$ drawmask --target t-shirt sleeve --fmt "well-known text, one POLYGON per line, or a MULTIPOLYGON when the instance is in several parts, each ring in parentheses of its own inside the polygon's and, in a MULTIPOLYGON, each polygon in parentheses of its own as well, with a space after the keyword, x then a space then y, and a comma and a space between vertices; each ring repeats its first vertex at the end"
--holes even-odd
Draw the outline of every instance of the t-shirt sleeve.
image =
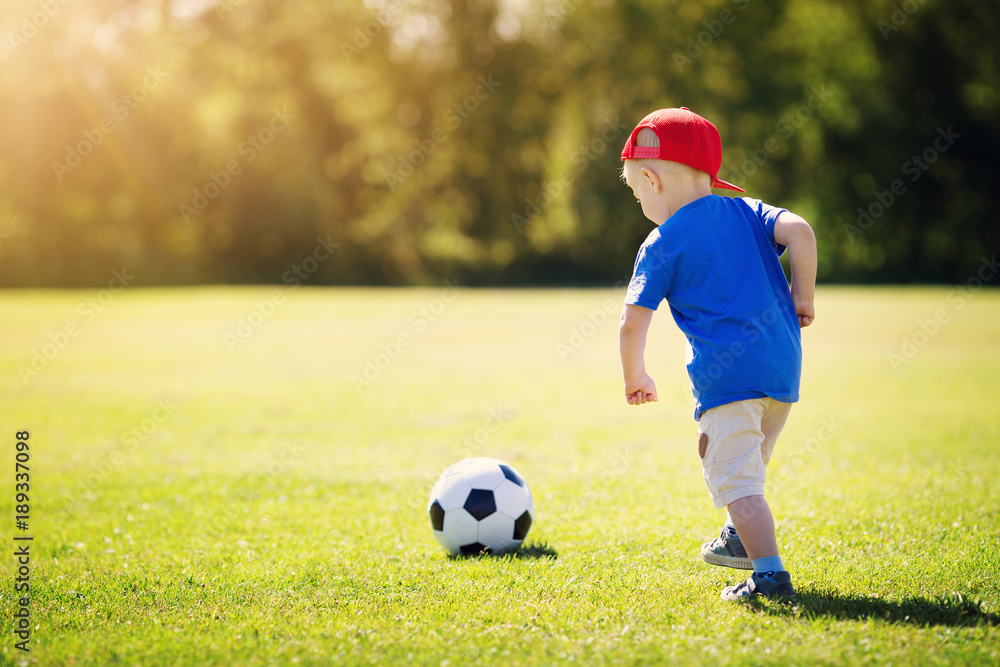
POLYGON ((775 240, 774 235, 774 229, 777 219, 781 213, 787 211, 787 209, 776 207, 765 203, 760 200, 748 198, 742 198, 754 211, 760 220, 769 239, 774 247, 776 254, 780 257, 786 249, 786 246, 778 244, 775 240))
POLYGON ((625 305, 636 305, 655 311, 666 296, 669 279, 664 266, 655 253, 645 244, 638 253, 633 273, 625 299, 625 305))

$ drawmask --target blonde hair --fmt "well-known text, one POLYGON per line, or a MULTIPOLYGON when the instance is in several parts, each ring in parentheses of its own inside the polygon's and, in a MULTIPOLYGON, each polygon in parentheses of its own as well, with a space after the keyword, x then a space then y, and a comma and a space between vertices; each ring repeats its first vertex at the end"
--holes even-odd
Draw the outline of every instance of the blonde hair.
MULTIPOLYGON (((694 168, 682 163, 653 158, 623 160, 621 179, 630 187, 633 187, 643 168, 656 172, 664 180, 674 180, 679 178, 698 179, 708 179, 711 188, 711 174, 694 168)), ((650 128, 641 128, 635 137, 635 145, 639 147, 660 147, 659 136, 650 128)))
MULTIPOLYGON (((657 166, 664 161, 652 158, 644 158, 642 159, 632 159, 624 160, 623 164, 621 177, 624 182, 631 187, 640 174, 642 168, 646 168, 655 171, 657 166)), ((650 128, 641 128, 637 134, 635 140, 635 145, 639 147, 660 147, 659 136, 650 128)))

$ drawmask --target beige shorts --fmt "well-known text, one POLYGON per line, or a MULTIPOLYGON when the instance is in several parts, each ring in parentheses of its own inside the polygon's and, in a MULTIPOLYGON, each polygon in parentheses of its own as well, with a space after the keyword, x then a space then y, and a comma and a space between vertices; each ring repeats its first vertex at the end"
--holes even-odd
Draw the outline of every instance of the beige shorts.
POLYGON ((764 494, 765 472, 778 437, 788 416, 792 404, 767 398, 740 401, 713 408, 703 413, 699 422, 698 449, 702 461, 703 473, 716 508, 720 509, 741 498, 764 494))

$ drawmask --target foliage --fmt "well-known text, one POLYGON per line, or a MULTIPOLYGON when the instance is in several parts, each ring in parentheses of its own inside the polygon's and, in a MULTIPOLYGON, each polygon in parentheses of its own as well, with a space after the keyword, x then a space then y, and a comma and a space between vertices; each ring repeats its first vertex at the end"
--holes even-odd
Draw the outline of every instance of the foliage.
POLYGON ((453 276, 484 284, 616 282, 624 277, 649 226, 617 179, 620 147, 634 123, 651 109, 685 105, 715 121, 724 139, 723 176, 746 186, 749 194, 794 209, 812 222, 819 233, 821 279, 829 281, 965 281, 999 245, 995 157, 1000 147, 996 2, 955 1, 711 0, 534 0, 376 0, 332 3, 315 0, 94 0, 86 3, 21 1, 0 8, 0 93, 6 101, 0 139, 0 281, 8 285, 103 285, 112 269, 128 266, 141 284, 212 282, 276 282, 322 238, 340 244, 338 257, 308 278, 313 283, 426 283, 453 276), (911 160, 926 153, 926 170, 911 160))

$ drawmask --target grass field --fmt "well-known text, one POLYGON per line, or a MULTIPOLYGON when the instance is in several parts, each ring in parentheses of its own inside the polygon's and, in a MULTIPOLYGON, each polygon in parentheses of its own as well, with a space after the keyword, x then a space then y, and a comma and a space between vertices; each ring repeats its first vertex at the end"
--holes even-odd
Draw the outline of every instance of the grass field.
POLYGON ((820 288, 815 325, 804 331, 804 389, 771 462, 769 488, 781 549, 800 593, 794 604, 726 604, 718 593, 742 572, 704 565, 696 555, 702 541, 715 535, 724 515, 713 509, 700 470, 682 340, 665 309, 655 316, 647 362, 661 392, 658 405, 629 407, 621 395, 616 323, 622 292, 595 290, 492 291, 445 287, 414 290, 223 288, 0 292, 2 400, 4 556, 0 558, 0 608, 7 624, 0 656, 5 665, 236 665, 366 663, 465 664, 484 663, 764 664, 998 664, 1000 660, 1000 407, 1000 291, 820 288), (441 469, 471 454, 507 459, 528 478, 538 513, 524 550, 513 558, 449 559, 433 538, 425 511, 426 495, 441 469), (30 654, 15 649, 15 547, 30 543, 30 654), (15 432, 30 428, 30 530, 14 530, 15 432))

